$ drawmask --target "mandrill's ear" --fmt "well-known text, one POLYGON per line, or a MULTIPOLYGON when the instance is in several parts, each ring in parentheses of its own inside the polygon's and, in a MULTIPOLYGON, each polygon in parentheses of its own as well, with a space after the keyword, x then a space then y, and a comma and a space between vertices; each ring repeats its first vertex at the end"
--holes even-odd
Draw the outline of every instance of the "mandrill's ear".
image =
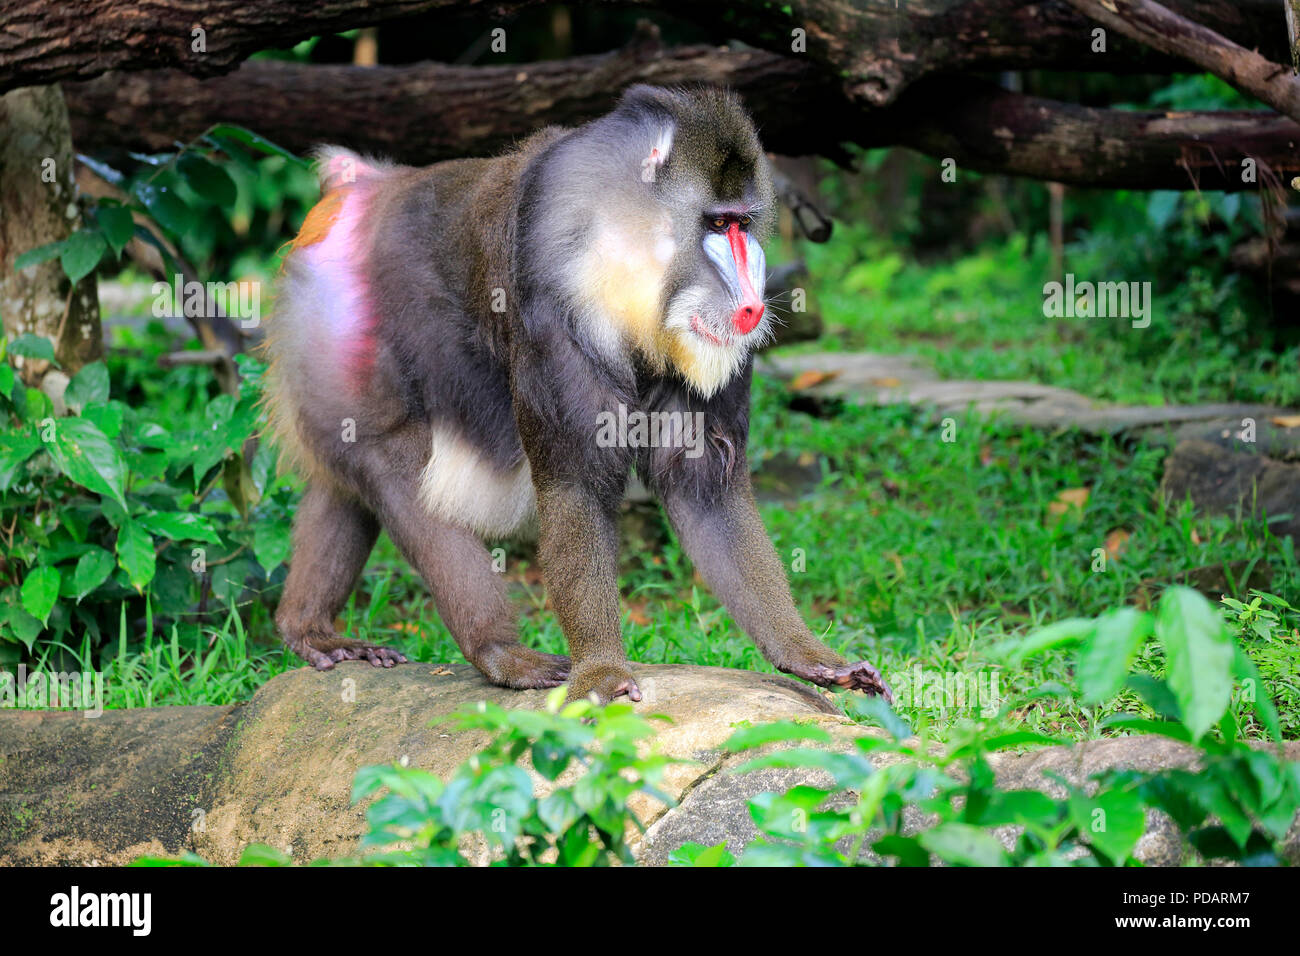
POLYGON ((648 152, 641 162, 641 178, 643 182, 654 183, 658 169, 667 161, 672 148, 675 126, 669 122, 661 126, 648 152))
POLYGON ((620 101, 619 110, 631 114, 649 131, 649 137, 640 160, 640 173, 642 181, 648 183, 655 182, 658 170, 665 164, 671 151, 676 130, 675 107, 678 103, 679 95, 670 90, 646 85, 635 85, 625 91, 620 101))

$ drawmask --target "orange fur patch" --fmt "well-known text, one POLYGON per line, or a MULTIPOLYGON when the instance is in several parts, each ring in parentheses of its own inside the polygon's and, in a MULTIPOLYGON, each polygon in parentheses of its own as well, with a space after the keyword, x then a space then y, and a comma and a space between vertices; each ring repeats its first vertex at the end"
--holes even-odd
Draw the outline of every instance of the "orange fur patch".
POLYGON ((298 234, 291 245, 294 250, 315 244, 325 239, 340 215, 347 190, 336 190, 328 193, 309 211, 298 234))

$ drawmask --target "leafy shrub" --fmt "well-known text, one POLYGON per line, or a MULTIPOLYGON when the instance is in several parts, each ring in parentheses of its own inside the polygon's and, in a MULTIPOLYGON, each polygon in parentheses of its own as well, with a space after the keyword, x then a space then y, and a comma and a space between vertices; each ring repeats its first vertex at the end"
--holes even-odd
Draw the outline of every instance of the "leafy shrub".
MULTIPOLYGON (((275 458, 269 445, 249 442, 256 432, 261 365, 241 356, 243 380, 239 396, 217 395, 187 422, 170 420, 158 412, 134 408, 110 395, 110 377, 104 363, 91 363, 74 375, 64 396, 71 414, 56 418, 48 396, 17 381, 9 364, 0 364, 0 509, 4 517, 5 570, 0 588, 0 661, 59 653, 70 641, 101 647, 111 638, 140 634, 136 619, 144 617, 147 638, 155 625, 193 619, 211 597, 220 609, 237 603, 248 581, 266 581, 281 568, 289 549, 287 506, 291 489, 275 479, 275 458)), ((39 349, 22 339, 46 340, 26 336, 12 344, 30 354, 39 349)))
MULTIPOLYGON (((1165 736, 1197 748, 1197 768, 1146 772, 1112 769, 1093 776, 1093 787, 1080 787, 1051 774, 1068 792, 1059 800, 1037 791, 998 791, 987 755, 1004 749, 1063 742, 1025 731, 1001 732, 997 719, 964 728, 945 750, 905 739, 905 730, 886 720, 892 739, 859 738, 847 754, 809 747, 778 750, 745 763, 737 773, 776 767, 822 770, 834 780, 830 788, 799 786, 784 794, 762 793, 749 806, 762 837, 745 847, 743 865, 855 865, 864 846, 901 865, 929 865, 932 857, 954 865, 1123 865, 1131 862, 1149 810, 1164 811, 1200 856, 1257 865, 1279 865, 1284 837, 1300 809, 1300 765, 1238 739, 1234 696, 1280 741, 1278 717, 1259 673, 1217 611, 1198 592, 1177 586, 1165 592, 1154 614, 1124 607, 1091 619, 1071 619, 1046 627, 1020 642, 1011 656, 1013 664, 1053 648, 1077 647, 1074 672, 1079 692, 1088 702, 1103 703, 1126 687, 1140 695, 1159 717, 1117 713, 1101 721, 1105 727, 1165 736), (1167 663, 1164 679, 1129 672, 1140 646, 1151 638, 1162 644, 1167 663), (911 806, 934 821, 916 833, 904 833, 904 810, 911 806), (1022 830, 1009 852, 991 829, 1011 825, 1022 830), (885 752, 902 756, 905 761, 875 768, 868 757, 885 752)), ((782 740, 830 741, 823 729, 785 723, 739 730, 726 745, 736 753, 782 740)), ((723 846, 686 845, 673 858, 680 864, 722 867, 736 862, 723 846)), ((1004 706, 1002 716, 1026 703, 1017 701, 1004 706)))

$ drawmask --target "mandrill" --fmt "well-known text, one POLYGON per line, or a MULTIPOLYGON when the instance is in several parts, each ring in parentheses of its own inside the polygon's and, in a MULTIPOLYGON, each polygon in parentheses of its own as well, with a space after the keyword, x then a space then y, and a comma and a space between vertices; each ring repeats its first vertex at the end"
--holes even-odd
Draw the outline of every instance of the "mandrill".
POLYGON ((753 350, 770 335, 762 246, 776 216, 770 169, 751 121, 734 97, 718 91, 687 92, 639 86, 629 89, 611 113, 577 129, 545 128, 502 157, 442 162, 424 169, 385 164, 332 148, 321 153, 322 200, 310 211, 287 257, 269 336, 269 400, 273 430, 308 483, 294 523, 291 567, 275 619, 288 647, 319 669, 362 658, 385 668, 405 659, 392 649, 337 635, 332 627, 383 527, 428 584, 441 617, 468 660, 494 684, 518 689, 569 685, 569 697, 642 699, 620 639, 616 515, 632 467, 655 493, 699 573, 776 669, 809 681, 890 696, 872 665, 847 662, 815 638, 796 611, 783 568, 755 509, 746 457, 753 350), (483 542, 536 528, 540 565, 572 657, 545 654, 521 645, 505 585, 483 542), (605 425, 630 411, 703 427, 669 430, 667 441, 609 441, 605 425))

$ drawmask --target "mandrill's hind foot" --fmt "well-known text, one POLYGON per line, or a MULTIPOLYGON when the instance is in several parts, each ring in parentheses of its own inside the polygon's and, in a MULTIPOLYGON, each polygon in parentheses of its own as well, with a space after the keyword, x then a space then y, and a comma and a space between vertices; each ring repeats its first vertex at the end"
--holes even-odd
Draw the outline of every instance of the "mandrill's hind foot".
POLYGON ((560 686, 568 679, 570 671, 570 659, 566 656, 543 653, 516 643, 494 645, 475 654, 471 661, 489 681, 495 685, 515 689, 547 689, 560 686))
POLYGON ((566 700, 571 701, 586 699, 594 693, 599 704, 606 704, 615 698, 626 695, 633 702, 642 701, 642 694, 630 672, 627 668, 615 665, 596 665, 574 670, 566 700))
POLYGON ((403 654, 393 649, 354 639, 340 637, 332 634, 307 636, 296 640, 287 639, 286 643, 300 657, 318 670, 329 670, 342 661, 368 661, 372 666, 388 668, 408 660, 403 654))
POLYGON ((877 668, 866 662, 858 662, 837 667, 820 664, 812 664, 793 667, 788 671, 793 675, 825 687, 837 686, 845 689, 862 691, 869 695, 883 697, 887 703, 893 704, 892 692, 877 668))

